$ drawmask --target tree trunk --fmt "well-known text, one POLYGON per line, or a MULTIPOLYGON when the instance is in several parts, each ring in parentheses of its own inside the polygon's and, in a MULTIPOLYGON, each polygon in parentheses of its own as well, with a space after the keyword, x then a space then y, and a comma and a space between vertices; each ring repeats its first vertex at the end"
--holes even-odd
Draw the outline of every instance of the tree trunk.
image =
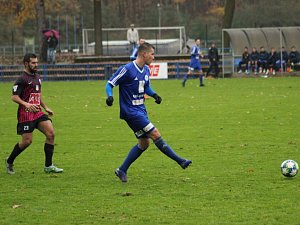
MULTIPOLYGON (((225 2, 224 17, 223 28, 231 28, 234 15, 235 7, 235 0, 226 0, 225 2)), ((224 38, 224 46, 226 47, 230 47, 230 42, 229 37, 227 33, 225 33, 224 38)))
POLYGON ((38 35, 39 49, 40 59, 42 62, 46 62, 47 60, 47 48, 43 33, 43 31, 46 27, 45 16, 45 9, 44 0, 37 0, 36 3, 36 10, 37 14, 36 18, 37 22, 38 35))
POLYGON ((102 55, 102 19, 101 4, 101 0, 94 0, 94 21, 95 39, 95 55, 102 55))

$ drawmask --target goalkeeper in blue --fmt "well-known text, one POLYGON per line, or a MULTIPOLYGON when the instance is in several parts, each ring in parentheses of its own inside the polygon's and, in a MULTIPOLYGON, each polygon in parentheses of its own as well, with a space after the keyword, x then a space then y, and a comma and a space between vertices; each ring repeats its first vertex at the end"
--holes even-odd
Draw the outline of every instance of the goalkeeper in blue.
POLYGON ((156 103, 159 104, 162 102, 162 98, 151 88, 149 79, 150 75, 150 71, 148 65, 150 65, 154 59, 154 48, 150 43, 145 43, 139 46, 137 59, 119 68, 116 72, 109 80, 106 85, 106 92, 107 96, 106 103, 108 106, 112 106, 114 101, 113 94, 113 88, 119 85, 119 94, 120 118, 126 121, 128 125, 132 130, 138 140, 138 142, 129 152, 121 166, 115 170, 116 176, 123 182, 127 182, 127 171, 132 163, 149 147, 150 139, 152 139, 157 148, 164 154, 175 161, 185 170, 193 161, 182 158, 175 153, 169 145, 165 142, 157 128, 152 124, 148 118, 147 112, 144 103, 144 93, 154 98, 156 103))

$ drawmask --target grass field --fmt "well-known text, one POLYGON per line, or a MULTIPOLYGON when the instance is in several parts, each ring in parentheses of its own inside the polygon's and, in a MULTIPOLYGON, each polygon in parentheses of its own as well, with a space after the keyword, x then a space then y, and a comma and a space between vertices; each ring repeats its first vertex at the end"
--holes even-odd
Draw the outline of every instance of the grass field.
MULTIPOLYGON (((152 99, 146 101, 149 117, 169 144, 179 155, 193 160, 192 166, 185 170, 159 152, 153 144, 132 166, 128 172, 128 183, 122 184, 114 174, 114 169, 120 165, 129 150, 136 142, 135 137, 124 121, 119 119, 119 110, 117 102, 110 108, 105 105, 105 81, 87 82, 43 82, 43 94, 45 103, 56 112, 53 121, 56 132, 55 163, 65 169, 64 174, 50 175, 43 173, 44 154, 43 149, 44 137, 36 130, 32 145, 15 160, 16 175, 10 176, 5 173, 4 158, 8 156, 19 137, 15 134, 16 118, 16 105, 10 101, 12 83, 0 83, 0 143, 2 171, 0 175, 0 224, 10 225, 21 224, 53 225, 84 224, 155 224, 244 225, 266 225, 300 224, 300 175, 290 179, 283 177, 279 168, 282 161, 290 158, 300 162, 300 78, 288 78, 252 79, 229 79, 207 80, 204 88, 198 88, 198 80, 188 80, 186 87, 182 88, 179 80, 152 81, 152 87, 163 97, 163 103, 157 106, 152 99)), ((113 90, 117 99, 118 91, 113 90)))

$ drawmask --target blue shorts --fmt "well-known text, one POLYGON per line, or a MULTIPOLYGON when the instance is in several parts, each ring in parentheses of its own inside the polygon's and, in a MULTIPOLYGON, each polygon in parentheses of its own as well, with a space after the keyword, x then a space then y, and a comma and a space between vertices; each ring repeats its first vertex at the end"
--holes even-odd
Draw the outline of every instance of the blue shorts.
POLYGON ((151 132, 151 131, 155 129, 155 127, 149 120, 147 116, 140 116, 135 118, 125 119, 125 120, 130 128, 132 129, 135 135, 138 139, 141 138, 148 138, 147 134, 151 132))
POLYGON ((202 68, 200 63, 197 59, 197 61, 190 62, 189 69, 193 71, 196 70, 202 70, 202 68))

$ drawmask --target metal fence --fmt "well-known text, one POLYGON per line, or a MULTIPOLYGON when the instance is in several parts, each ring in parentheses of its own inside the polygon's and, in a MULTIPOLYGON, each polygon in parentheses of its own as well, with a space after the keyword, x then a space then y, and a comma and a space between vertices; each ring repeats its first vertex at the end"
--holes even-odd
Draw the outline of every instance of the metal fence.
MULTIPOLYGON (((100 80, 104 80, 109 78, 120 66, 126 63, 115 63, 107 64, 99 63, 89 64, 85 63, 77 64, 60 64, 52 65, 44 64, 40 65, 39 69, 39 73, 43 81, 77 81, 100 80)), ((22 72, 24 68, 22 65, 11 65, 9 66, 0 66, 0 82, 10 82, 16 80, 17 78, 22 72)), ((168 79, 178 79, 182 77, 187 73, 189 62, 168 62, 168 79)), ((202 60, 201 62, 204 73, 209 65, 208 60, 202 60)), ((221 67, 221 61, 220 64, 221 67)))

